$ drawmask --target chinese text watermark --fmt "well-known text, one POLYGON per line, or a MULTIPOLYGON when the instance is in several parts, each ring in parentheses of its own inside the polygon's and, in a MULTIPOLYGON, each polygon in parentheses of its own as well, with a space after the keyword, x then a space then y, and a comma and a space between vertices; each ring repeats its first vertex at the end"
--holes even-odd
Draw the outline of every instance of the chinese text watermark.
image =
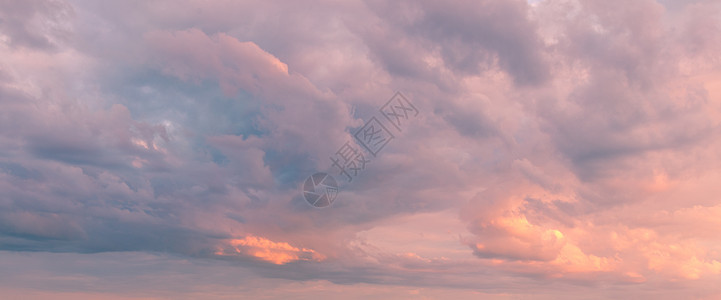
MULTIPOLYGON (((330 158, 333 169, 337 170, 337 175, 349 183, 358 176, 361 171, 365 170, 367 164, 371 162, 368 155, 375 157, 392 141, 396 138, 390 128, 400 133, 407 121, 418 116, 419 110, 402 94, 397 91, 393 97, 377 110, 382 118, 373 116, 359 129, 353 134, 354 142, 346 141, 330 158)), ((309 176, 305 181, 303 187, 303 194, 306 201, 314 207, 326 207, 334 202, 339 192, 338 184, 333 176, 322 171, 309 176)))

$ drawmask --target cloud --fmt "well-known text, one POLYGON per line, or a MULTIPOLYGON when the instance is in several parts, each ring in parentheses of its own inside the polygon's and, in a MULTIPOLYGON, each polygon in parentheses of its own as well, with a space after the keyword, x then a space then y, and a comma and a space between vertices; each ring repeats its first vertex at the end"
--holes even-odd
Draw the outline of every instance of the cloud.
POLYGON ((431 67, 424 70, 423 66, 432 66, 426 57, 440 57, 443 63, 442 67, 457 75, 476 74, 485 69, 492 68, 496 65, 513 76, 515 82, 522 85, 543 83, 548 77, 548 68, 540 51, 542 46, 531 22, 526 16, 528 7, 526 1, 484 1, 480 2, 466 1, 442 4, 425 1, 426 2, 401 2, 390 4, 371 2, 370 7, 387 26, 367 33, 369 46, 388 71, 399 76, 417 76, 424 73, 438 72, 438 68, 431 67), (386 30, 391 32, 385 33, 377 30, 386 30))
POLYGON ((261 237, 249 236, 239 239, 232 239, 228 242, 230 249, 219 249, 215 254, 219 256, 232 256, 244 254, 252 256, 264 261, 280 265, 302 260, 308 260, 321 261, 325 259, 324 256, 311 249, 293 247, 289 244, 284 242, 274 242, 261 237))
POLYGON ((0 5, 0 33, 7 38, 7 45, 15 47, 25 47, 39 49, 54 49, 57 42, 66 39, 69 34, 66 22, 67 16, 72 15, 73 11, 70 5, 62 1, 33 0, 20 2, 3 1, 0 5))
POLYGON ((186 0, 98 5, 90 1, 37 1, 0 3, 0 243, 1 255, 14 258, 30 253, 45 265, 10 258, 0 270, 22 269, 23 278, 40 277, 38 284, 2 285, 1 290, 31 289, 39 293, 63 290, 47 274, 60 274, 74 292, 174 298, 181 292, 200 298, 263 294, 259 287, 281 286, 273 295, 281 297, 299 290, 326 289, 311 295, 418 297, 447 293, 469 298, 531 296, 572 299, 591 294, 612 298, 643 297, 714 297, 721 268, 717 233, 719 160, 719 5, 712 1, 600 1, 590 0, 416 2, 351 1, 295 4, 254 1, 231 3, 186 0), (398 89, 418 108, 419 114, 406 122, 401 131, 390 125, 394 138, 351 183, 343 180, 337 201, 328 209, 308 207, 298 190, 305 177, 319 170, 344 179, 329 159, 372 116, 384 121, 378 110, 398 89), (118 276, 154 277, 158 274, 181 280, 117 281, 118 276), (119 268, 114 259, 130 263, 118 273, 100 271, 91 265, 119 268), (88 288, 95 281, 109 283, 107 290, 88 288), (81 264, 73 268, 57 258, 68 258, 81 264))

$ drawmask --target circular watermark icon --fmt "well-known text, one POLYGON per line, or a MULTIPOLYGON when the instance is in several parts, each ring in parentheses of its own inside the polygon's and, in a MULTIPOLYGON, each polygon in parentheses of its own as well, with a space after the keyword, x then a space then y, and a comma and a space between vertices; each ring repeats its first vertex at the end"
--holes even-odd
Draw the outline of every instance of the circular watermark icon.
POLYGON ((335 179, 329 174, 323 172, 319 172, 309 176, 305 181, 303 188, 303 193, 304 197, 308 203, 315 207, 326 207, 333 203, 338 193, 338 185, 335 179))

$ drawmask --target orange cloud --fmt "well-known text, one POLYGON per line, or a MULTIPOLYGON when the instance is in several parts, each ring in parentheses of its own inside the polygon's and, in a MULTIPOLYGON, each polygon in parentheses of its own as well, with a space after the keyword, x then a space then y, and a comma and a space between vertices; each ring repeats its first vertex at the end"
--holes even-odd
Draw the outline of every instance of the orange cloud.
POLYGON ((300 248, 292 246, 288 243, 284 242, 275 242, 265 238, 249 235, 241 239, 230 239, 226 246, 219 248, 215 254, 221 256, 240 256, 245 255, 252 256, 265 261, 275 264, 280 265, 295 261, 321 261, 327 258, 323 255, 318 253, 314 250, 305 248, 300 248))

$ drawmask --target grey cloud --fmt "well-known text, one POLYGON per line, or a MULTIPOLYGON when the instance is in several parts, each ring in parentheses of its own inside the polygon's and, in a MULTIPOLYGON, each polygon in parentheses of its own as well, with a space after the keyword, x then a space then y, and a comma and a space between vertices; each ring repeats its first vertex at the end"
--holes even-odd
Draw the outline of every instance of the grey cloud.
POLYGON ((403 75, 410 72, 418 74, 417 66, 425 64, 422 59, 422 55, 433 55, 433 50, 439 50, 445 66, 459 75, 478 74, 498 63, 501 68, 513 76, 516 83, 520 85, 537 85, 549 79, 549 70, 541 51, 543 47, 531 21, 527 18, 527 3, 523 1, 466 1, 443 3, 425 1, 423 2, 397 2, 393 4, 370 3, 371 8, 389 25, 389 31, 398 30, 394 35, 403 37, 396 39, 392 36, 380 41, 368 41, 369 46, 384 47, 402 42, 413 43, 415 47, 406 47, 405 51, 375 51, 374 54, 391 67, 403 62, 402 68, 390 68, 394 74, 403 75))

